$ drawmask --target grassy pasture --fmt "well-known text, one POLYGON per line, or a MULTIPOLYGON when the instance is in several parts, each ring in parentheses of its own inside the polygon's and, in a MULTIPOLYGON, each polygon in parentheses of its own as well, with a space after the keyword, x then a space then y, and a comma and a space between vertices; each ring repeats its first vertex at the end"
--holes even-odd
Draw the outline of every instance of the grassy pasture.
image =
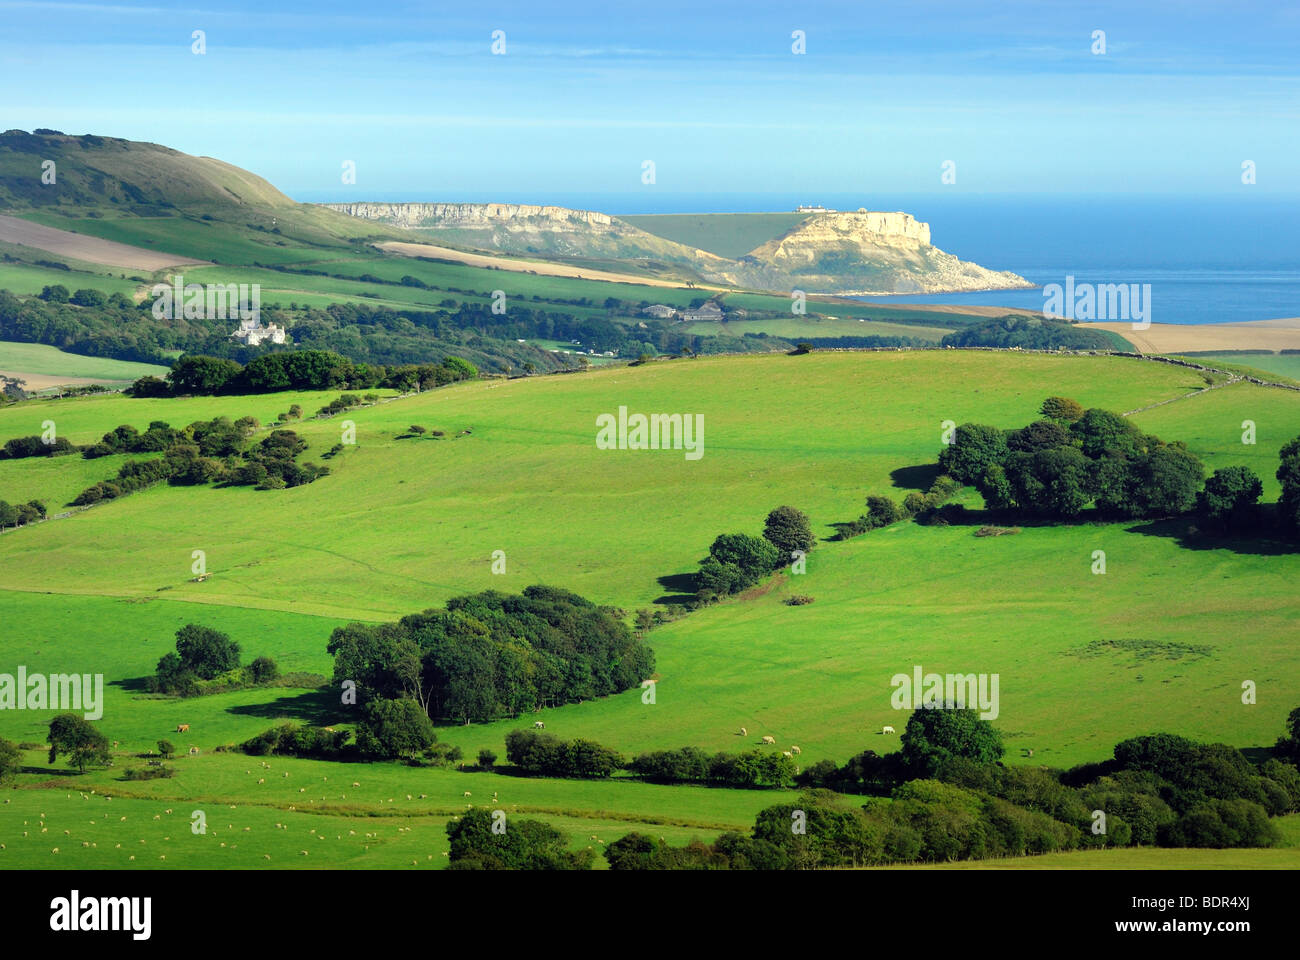
MULTIPOLYGON (((0 263, 0 288, 19 295, 30 295, 39 294, 45 286, 61 284, 71 292, 84 288, 96 289, 108 295, 115 293, 131 296, 139 284, 135 281, 101 273, 67 271, 26 263, 5 263, 0 263)), ((52 254, 46 258, 54 259, 52 254)))
POLYGON ((1251 368, 1258 373, 1277 375, 1292 382, 1300 381, 1300 354, 1267 353, 1263 354, 1230 354, 1198 354, 1188 355, 1186 359, 1211 366, 1220 364, 1229 365, 1234 369, 1251 368))
POLYGON ((805 214, 789 212, 765 213, 661 214, 622 216, 618 218, 651 234, 728 258, 738 258, 767 242, 784 234, 809 217, 805 214))
MULTIPOLYGON (((1130 409, 1190 390, 1189 372, 1167 367, 1138 371, 1113 358, 1015 357, 953 352, 941 356, 901 353, 723 358, 668 362, 560 377, 460 384, 402 401, 356 410, 357 446, 329 463, 333 474, 317 484, 283 491, 156 488, 7 539, 1 555, 18 560, 31 549, 47 560, 39 574, 17 561, 5 584, 20 589, 75 578, 76 592, 123 596, 150 594, 166 584, 187 598, 375 619, 400 615, 457 592, 549 581, 630 609, 649 604, 666 592, 656 579, 689 571, 718 532, 759 528, 768 509, 790 500, 811 514, 818 532, 859 514, 864 493, 895 489, 891 471, 935 462, 942 420, 988 419, 1008 426, 1027 422, 1047 392, 1064 392, 1085 402, 1130 409), (688 462, 681 451, 601 451, 595 447, 595 418, 622 405, 634 411, 702 413, 706 427, 704 458, 688 462), (179 583, 172 574, 194 548, 206 548, 213 576, 204 584, 179 583), (91 556, 125 554, 110 579, 73 576, 91 556), (449 432, 446 439, 396 440, 411 422, 449 432), (507 576, 490 575, 490 555, 497 548, 508 553, 507 576)), ((180 424, 222 413, 266 419, 298 401, 310 415, 324 401, 281 394, 254 398, 200 398, 184 401, 87 398, 58 413, 24 404, 0 412, 0 438, 32 433, 48 415, 73 442, 88 443, 122 421, 143 428, 153 418, 180 424)), ((312 458, 340 439, 341 420, 300 423, 312 458)), ((0 488, 9 464, 0 464, 0 488)))
POLYGON ((148 375, 164 376, 168 369, 158 365, 87 356, 69 353, 48 345, 0 341, 0 369, 19 371, 56 376, 63 376, 111 381, 132 380, 148 375))
MULTIPOLYGON (((1203 384, 1195 371, 1125 359, 951 352, 707 358, 528 380, 468 383, 293 426, 310 441, 309 460, 339 440, 342 419, 356 421, 358 445, 331 461, 331 476, 288 491, 158 487, 75 515, 0 536, 0 661, 9 669, 105 673, 104 731, 122 744, 116 768, 76 777, 53 773, 34 750, 19 785, 2 817, 44 812, 54 842, 8 843, 6 865, 59 866, 109 866, 140 845, 134 866, 232 865, 289 867, 438 865, 447 816, 491 796, 565 830, 576 847, 650 828, 676 842, 740 828, 788 793, 519 779, 497 774, 271 759, 275 776, 256 775, 260 761, 211 749, 249 737, 283 718, 335 723, 348 720, 327 694, 279 687, 183 701, 147 698, 137 687, 187 621, 212 625, 241 642, 246 659, 269 653, 287 670, 331 673, 324 645, 333 626, 348 619, 388 620, 469 591, 549 582, 632 611, 673 592, 658 579, 689 572, 719 532, 760 531, 764 513, 784 502, 808 511, 820 538, 859 513, 866 493, 903 494, 927 484, 943 419, 1021 426, 1050 393, 1121 411, 1181 396, 1203 384), (705 457, 691 463, 678 451, 597 451, 594 417, 622 405, 634 412, 704 413, 705 457), (145 751, 163 736, 204 753, 178 759, 175 780, 117 782, 128 752, 145 751), (142 822, 137 836, 89 819, 90 786, 142 822), (395 440, 411 422, 447 431, 447 439, 395 440), (206 550, 210 580, 190 584, 191 550, 206 550), (209 835, 190 835, 188 813, 209 810, 209 835), (507 574, 490 575, 492 550, 507 552, 507 574)), ((1300 553, 1271 554, 1250 544, 1182 545, 1177 523, 1026 527, 1016 536, 976 539, 972 527, 899 525, 844 543, 820 543, 802 576, 785 575, 749 596, 698 612, 648 634, 657 655, 656 703, 642 704, 640 691, 540 713, 556 735, 588 737, 627 752, 685 745, 740 750, 765 733, 803 748, 803 762, 897 748, 888 679, 919 664, 927 671, 1000 674, 1000 727, 1012 761, 1064 766, 1105 757, 1117 739, 1161 729, 1247 748, 1270 746, 1295 700, 1300 655, 1291 644, 1300 553), (1240 704, 1242 680, 1258 683, 1258 705, 1240 704), (1107 551, 1107 574, 1089 572, 1096 549, 1107 551), (791 592, 815 596, 810 606, 784 605, 791 592)), ((1133 415, 1142 429, 1185 442, 1212 467, 1246 461, 1270 483, 1278 447, 1300 431, 1300 395, 1240 383, 1133 415), (1242 446, 1239 423, 1257 420, 1258 444, 1242 446)), ((90 442, 117 425, 253 414, 266 422, 296 401, 310 414, 334 393, 170 400, 92 397, 0 409, 0 440, 37 431, 48 416, 76 443, 90 442)), ((1294 852, 1121 851, 989 864, 996 867, 1294 865, 1294 852)), ((116 462, 65 459, 0 463, 0 497, 28 500, 62 468, 94 469, 83 485, 116 471, 116 462)), ((533 717, 438 730, 470 759, 533 717)), ((0 737, 39 741, 49 716, 3 711, 0 737)))

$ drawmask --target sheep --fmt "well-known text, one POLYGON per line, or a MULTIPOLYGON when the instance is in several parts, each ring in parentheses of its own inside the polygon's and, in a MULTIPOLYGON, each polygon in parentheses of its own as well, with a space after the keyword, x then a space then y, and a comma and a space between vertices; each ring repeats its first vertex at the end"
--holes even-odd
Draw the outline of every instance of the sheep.
POLYGON ((793 758, 793 753, 787 750, 782 752, 782 756, 789 758, 793 758))
POLYGON ((748 732, 746 727, 742 726, 739 731, 739 735, 743 737, 747 736, 748 732))
POLYGON ((891 725, 884 725, 881 731, 881 735, 888 734, 893 734, 896 732, 894 727, 891 725))
POLYGON ((180 733, 188 732, 190 728, 190 724, 178 724, 175 732, 180 733))
POLYGON ((352 783, 352 787, 356 788, 360 788, 360 783, 355 781, 352 783))
POLYGON ((470 791, 465 791, 463 795, 465 797, 469 797, 472 795, 470 791))
POLYGON ((801 749, 798 745, 793 745, 789 751, 794 755, 801 755, 801 749))
POLYGON ((763 744, 774 745, 775 741, 774 737, 770 736, 763 736, 761 741, 763 744))
POLYGON ((533 727, 536 729, 545 729, 545 722, 539 720, 534 722, 533 727))

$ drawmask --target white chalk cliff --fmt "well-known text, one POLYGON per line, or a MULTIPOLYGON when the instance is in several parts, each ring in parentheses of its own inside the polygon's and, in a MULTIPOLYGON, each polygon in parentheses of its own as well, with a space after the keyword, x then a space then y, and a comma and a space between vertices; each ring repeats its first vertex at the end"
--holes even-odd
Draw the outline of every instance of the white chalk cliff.
POLYGON ((812 213, 788 231, 733 260, 660 237, 607 214, 552 206, 487 203, 397 203, 361 202, 324 205, 352 216, 419 231, 439 243, 498 253, 652 261, 677 265, 707 281, 754 289, 854 295, 957 292, 1033 287, 1026 279, 1008 271, 994 271, 960 259, 932 245, 929 226, 906 213, 869 211, 812 213))

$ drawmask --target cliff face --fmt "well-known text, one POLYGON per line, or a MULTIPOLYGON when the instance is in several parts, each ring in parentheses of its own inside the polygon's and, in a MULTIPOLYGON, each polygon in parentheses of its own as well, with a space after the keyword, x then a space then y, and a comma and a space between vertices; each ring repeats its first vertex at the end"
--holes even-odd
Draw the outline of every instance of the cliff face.
POLYGON ((560 207, 508 204, 422 203, 352 203, 324 205, 350 215, 417 230, 450 244, 504 253, 591 257, 618 260, 651 260, 674 265, 709 282, 767 290, 856 295, 957 292, 1028 287, 1033 285, 1012 272, 994 271, 963 261, 931 245, 930 226, 905 213, 866 211, 811 214, 790 230, 733 260, 660 237, 606 214, 560 207))
POLYGON ((816 213, 789 232, 758 247, 739 260, 735 269, 729 272, 730 281, 744 286, 798 288, 811 292, 832 292, 845 295, 863 295, 956 292, 1033 287, 1026 279, 1008 271, 992 271, 949 254, 930 244, 930 226, 903 212, 816 213))
POLYGON ((386 203, 364 202, 324 205, 347 214, 420 231, 443 243, 495 252, 625 260, 633 259, 662 261, 699 273, 698 263, 724 262, 722 258, 655 236, 604 213, 551 206, 490 203, 386 203))
POLYGON ((391 203, 361 202, 322 205, 362 219, 378 220, 407 228, 481 227, 502 223, 536 220, 545 221, 559 227, 565 224, 584 224, 590 227, 610 227, 615 219, 600 212, 574 210, 562 207, 519 204, 439 203, 391 203))

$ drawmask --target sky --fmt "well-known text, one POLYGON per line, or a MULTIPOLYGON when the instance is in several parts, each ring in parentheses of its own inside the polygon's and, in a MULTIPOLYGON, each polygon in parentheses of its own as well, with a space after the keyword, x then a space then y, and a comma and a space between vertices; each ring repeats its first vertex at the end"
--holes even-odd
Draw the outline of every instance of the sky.
POLYGON ((857 0, 849 3, 681 2, 336 2, 0 2, 0 128, 42 128, 150 141, 249 168, 299 200, 512 200, 598 194, 657 196, 736 193, 808 196, 934 194, 1300 194, 1300 6, 1238 0, 1231 2, 949 2, 857 0), (1242 184, 1245 162, 1254 163, 1255 184, 1242 184), (344 163, 355 164, 355 183, 343 183, 344 163), (504 33, 504 52, 493 53, 494 30, 504 33), (805 53, 794 53, 793 32, 802 31, 805 53), (196 30, 202 30, 205 53, 194 52, 196 30))

